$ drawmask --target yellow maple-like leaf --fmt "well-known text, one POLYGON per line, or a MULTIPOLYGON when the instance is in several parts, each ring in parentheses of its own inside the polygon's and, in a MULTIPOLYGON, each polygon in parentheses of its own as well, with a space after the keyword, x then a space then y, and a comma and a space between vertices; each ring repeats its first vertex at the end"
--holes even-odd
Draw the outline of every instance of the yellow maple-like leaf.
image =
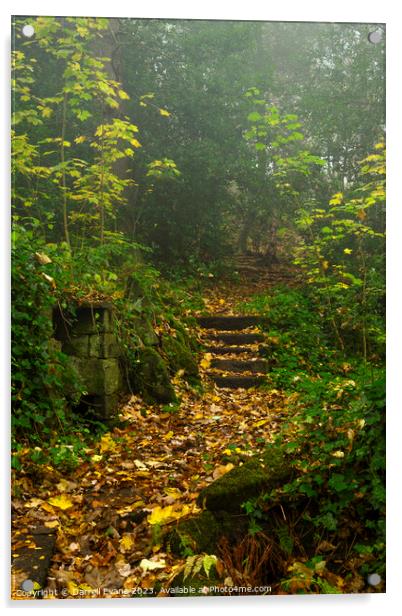
POLYGON ((192 511, 188 505, 184 505, 180 508, 177 508, 177 506, 170 505, 163 508, 159 506, 155 507, 152 511, 152 513, 148 516, 147 521, 152 525, 162 525, 187 515, 192 511))
POLYGON ((116 445, 115 441, 112 438, 110 433, 107 433, 101 437, 101 444, 100 449, 101 453, 107 452, 108 451, 112 451, 115 449, 116 445))
POLYGON ((161 116, 164 116, 169 117, 171 115, 170 112, 169 112, 165 109, 160 108, 159 111, 161 116))
POLYGON ((120 547, 123 552, 129 551, 133 548, 135 541, 134 543, 134 538, 132 534, 130 533, 125 533, 120 540, 120 547))
POLYGON ((342 203, 343 197, 343 193, 340 192, 333 195, 333 196, 329 202, 330 205, 338 205, 342 203))
POLYGON ((65 510, 72 507, 73 503, 64 495, 66 494, 62 494, 62 495, 55 497, 50 498, 48 501, 49 504, 60 509, 65 510))

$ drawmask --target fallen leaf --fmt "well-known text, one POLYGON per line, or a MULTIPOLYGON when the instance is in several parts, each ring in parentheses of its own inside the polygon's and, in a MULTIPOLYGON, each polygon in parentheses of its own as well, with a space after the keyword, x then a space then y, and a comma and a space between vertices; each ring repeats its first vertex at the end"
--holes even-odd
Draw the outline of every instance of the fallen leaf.
POLYGON ((110 433, 107 433, 101 437, 101 439, 100 452, 103 453, 109 451, 113 451, 116 447, 116 443, 112 438, 110 433))
POLYGON ((135 541, 134 543, 134 538, 132 533, 127 533, 123 535, 123 536, 120 540, 120 547, 123 552, 129 551, 133 548, 135 541))
POLYGON ((166 564, 165 560, 161 558, 161 561, 154 561, 146 559, 142 559, 139 566, 144 572, 151 571, 158 569, 162 569, 165 568, 166 564))
POLYGON ((73 503, 63 494, 63 495, 51 498, 48 501, 49 504, 60 509, 65 510, 72 507, 73 503))
POLYGON ((215 469, 213 473, 213 477, 215 480, 219 478, 234 468, 234 465, 231 463, 229 463, 225 465, 220 465, 215 469))

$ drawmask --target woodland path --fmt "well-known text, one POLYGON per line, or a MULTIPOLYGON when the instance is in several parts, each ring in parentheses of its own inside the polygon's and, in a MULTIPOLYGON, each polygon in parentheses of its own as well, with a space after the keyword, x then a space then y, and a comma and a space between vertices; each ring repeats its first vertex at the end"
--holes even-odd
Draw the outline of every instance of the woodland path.
POLYGON ((193 389, 178 374, 173 383, 181 402, 179 406, 147 405, 134 395, 122 409, 118 426, 103 436, 97 446, 86 451, 87 458, 78 468, 61 472, 50 466, 28 468, 17 482, 14 503, 13 555, 14 561, 13 585, 15 593, 26 579, 37 581, 53 597, 60 598, 105 596, 102 589, 116 589, 116 596, 129 596, 139 588, 152 594, 157 582, 166 588, 184 567, 185 559, 178 559, 165 550, 158 527, 199 511, 196 500, 200 490, 263 448, 272 438, 286 412, 287 398, 284 392, 267 388, 255 388, 268 368, 268 359, 261 358, 262 336, 256 329, 256 320, 236 314, 236 305, 253 294, 279 282, 293 284, 293 273, 285 268, 271 270, 258 264, 254 257, 241 257, 234 264, 238 272, 238 283, 231 280, 213 281, 204 298, 207 309, 214 318, 200 318, 200 340, 208 347, 200 368, 204 389, 202 394, 193 389))

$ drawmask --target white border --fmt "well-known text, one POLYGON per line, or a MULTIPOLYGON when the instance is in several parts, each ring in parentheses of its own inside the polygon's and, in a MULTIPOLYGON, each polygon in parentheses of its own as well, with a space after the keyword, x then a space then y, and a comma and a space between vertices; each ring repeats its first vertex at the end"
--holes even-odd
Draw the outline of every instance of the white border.
MULTIPOLYGON (((39 14, 48 15, 82 15, 169 18, 299 21, 360 22, 387 23, 387 95, 388 213, 387 217, 388 237, 387 257, 388 263, 387 301, 388 335, 388 426, 387 446, 388 544, 387 595, 277 597, 178 599, 160 599, 148 601, 108 601, 22 602, 10 603, 7 598, 9 593, 8 532, 9 518, 5 508, 8 504, 8 435, 5 429, 1 472, 5 493, 1 510, 2 544, 0 567, 2 606, 21 614, 28 609, 74 609, 74 614, 102 609, 135 609, 136 613, 146 611, 168 614, 182 610, 200 613, 209 608, 220 609, 225 608, 232 613, 243 613, 245 608, 258 612, 292 613, 301 616, 325 610, 325 614, 378 614, 385 608, 387 614, 398 604, 401 552, 401 512, 397 503, 401 501, 402 488, 400 484, 401 417, 402 409, 400 403, 402 352, 400 341, 400 323, 402 312, 400 293, 401 268, 400 237, 402 226, 400 200, 398 196, 402 192, 400 144, 402 137, 401 57, 401 22, 398 18, 398 8, 396 0, 339 0, 332 2, 306 0, 246 2, 207 0, 196 4, 174 0, 155 0, 151 3, 114 0, 110 4, 92 0, 71 0, 67 3, 48 0, 6 2, 0 6, 0 17, 3 87, 0 99, 2 143, 0 150, 3 186, 9 186, 9 66, 10 16, 39 14)), ((1 367, 3 412, 3 425, 7 426, 9 380, 8 376, 9 318, 8 294, 9 212, 9 190, 6 190, 1 210, 0 240, 3 289, 0 320, 2 330, 3 350, 1 367)))

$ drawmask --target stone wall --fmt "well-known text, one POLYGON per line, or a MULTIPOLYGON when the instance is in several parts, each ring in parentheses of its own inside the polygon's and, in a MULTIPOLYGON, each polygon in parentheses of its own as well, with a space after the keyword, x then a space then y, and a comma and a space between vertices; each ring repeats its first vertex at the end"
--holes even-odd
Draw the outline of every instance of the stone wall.
POLYGON ((195 356, 195 342, 180 323, 175 322, 169 333, 158 336, 150 319, 145 315, 131 316, 121 325, 126 348, 124 353, 115 333, 115 321, 113 304, 105 302, 78 305, 73 312, 64 312, 58 308, 53 310, 54 344, 60 345, 62 352, 69 355, 86 392, 81 398, 80 405, 84 408, 86 404, 99 419, 104 420, 112 418, 117 412, 120 393, 131 391, 140 394, 146 402, 169 403, 177 401, 171 379, 180 369, 191 384, 199 383, 198 365, 195 356))
POLYGON ((53 313, 54 333, 54 338, 61 343, 61 350, 72 357, 72 362, 84 386, 86 392, 82 399, 82 405, 86 404, 93 409, 96 415, 103 419, 107 419, 113 416, 117 409, 119 394, 125 389, 121 363, 122 351, 114 331, 114 321, 113 308, 111 304, 99 302, 77 307, 73 316, 64 314, 59 308, 55 308, 53 313))

